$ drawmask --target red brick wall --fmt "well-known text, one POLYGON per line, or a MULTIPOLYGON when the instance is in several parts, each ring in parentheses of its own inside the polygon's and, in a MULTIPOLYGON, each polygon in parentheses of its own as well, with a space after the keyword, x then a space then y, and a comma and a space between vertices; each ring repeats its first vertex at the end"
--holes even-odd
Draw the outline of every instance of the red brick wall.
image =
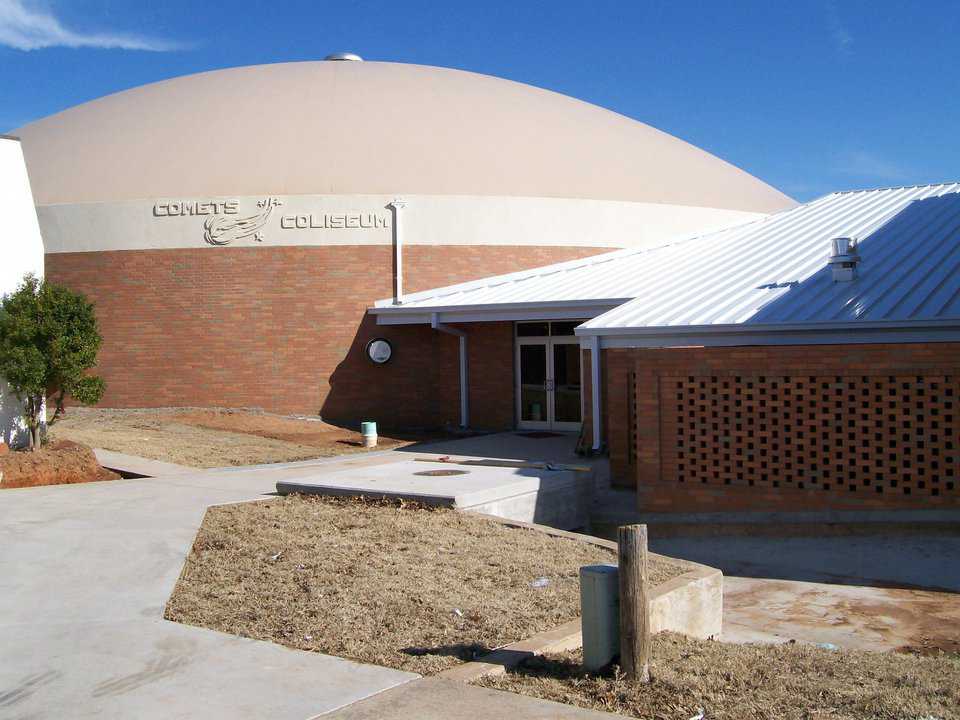
MULTIPOLYGON (((611 483, 619 487, 634 488, 636 484, 634 473, 635 454, 631 440, 632 434, 631 422, 635 415, 635 403, 631 393, 634 361, 629 351, 613 350, 604 350, 601 368, 601 433, 611 460, 611 483)), ((584 382, 584 436, 592 439, 592 353, 584 349, 581 354, 584 382)))
MULTIPOLYGON (((46 277, 87 294, 95 302, 104 340, 99 369, 107 381, 104 407, 199 406, 258 407, 277 412, 319 413, 332 421, 355 422, 362 418, 376 419, 384 426, 430 426, 459 422, 457 339, 422 326, 378 326, 364 311, 373 301, 392 295, 393 248, 384 246, 216 248, 47 254, 46 277), (365 358, 365 343, 378 335, 392 340, 396 356, 388 365, 375 367, 365 358)), ((407 246, 404 252, 404 287, 409 292, 604 252, 604 248, 460 246, 407 246)), ((513 424, 512 330, 510 324, 470 324, 471 395, 472 419, 476 427, 507 427, 513 424)))
POLYGON ((607 434, 614 478, 636 483, 641 509, 653 512, 868 509, 954 507, 960 505, 960 396, 960 343, 852 345, 604 350, 607 434), (631 381, 634 386, 634 422, 630 423, 627 401, 631 381))

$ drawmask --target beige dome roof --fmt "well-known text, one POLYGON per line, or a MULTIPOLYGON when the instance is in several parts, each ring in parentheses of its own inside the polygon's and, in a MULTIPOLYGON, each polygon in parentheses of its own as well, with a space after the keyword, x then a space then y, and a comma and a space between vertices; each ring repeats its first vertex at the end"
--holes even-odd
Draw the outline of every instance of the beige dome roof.
POLYGON ((149 198, 273 194, 394 194, 533 196, 667 203, 757 212, 777 211, 795 204, 787 196, 728 163, 656 129, 600 107, 520 83, 456 70, 395 63, 322 61, 254 66, 202 73, 147 85, 77 106, 19 129, 37 204, 149 198))

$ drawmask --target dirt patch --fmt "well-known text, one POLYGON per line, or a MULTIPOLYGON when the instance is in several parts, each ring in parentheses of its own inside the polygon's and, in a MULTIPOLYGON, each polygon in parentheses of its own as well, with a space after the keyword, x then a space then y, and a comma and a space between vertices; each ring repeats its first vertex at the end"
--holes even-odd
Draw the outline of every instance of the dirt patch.
MULTIPOLYGON (((277 643, 424 674, 435 673, 500 646, 526 638, 579 616, 579 566, 615 560, 612 551, 578 541, 555 537, 447 509, 431 509, 409 504, 291 495, 278 500, 210 508, 165 613, 168 619, 277 643)), ((652 579, 659 583, 684 572, 686 568, 658 556, 651 563, 652 579)))
POLYGON ((57 441, 44 446, 37 452, 24 451, 8 452, 0 455, 0 489, 7 489, 51 485, 68 484, 120 479, 119 475, 100 466, 90 448, 70 441, 57 441))
POLYGON ((894 589, 732 577, 725 580, 725 630, 727 638, 736 638, 742 632, 741 639, 757 639, 758 632, 810 642, 830 642, 840 646, 876 651, 890 650, 905 647, 912 650, 957 652, 960 648, 960 596, 956 593, 906 589, 894 589))
POLYGON ((921 657, 859 651, 833 651, 802 644, 770 645, 735 645, 692 639, 666 632, 654 638, 651 662, 652 683, 640 686, 624 680, 615 666, 605 673, 587 674, 580 669, 580 651, 531 659, 504 676, 483 678, 476 684, 584 707, 641 718, 691 718, 703 711, 703 718, 802 720, 827 717, 832 720, 960 718, 960 658, 953 656, 921 657))
MULTIPOLYGON (((201 468, 293 461, 365 452, 359 432, 315 420, 286 417, 253 410, 211 409, 182 409, 138 410, 86 408, 71 408, 67 415, 50 428, 50 437, 80 442, 92 446, 178 464, 201 468)), ((378 450, 389 449, 429 439, 426 435, 411 434, 399 436, 389 434, 379 436, 378 450)))

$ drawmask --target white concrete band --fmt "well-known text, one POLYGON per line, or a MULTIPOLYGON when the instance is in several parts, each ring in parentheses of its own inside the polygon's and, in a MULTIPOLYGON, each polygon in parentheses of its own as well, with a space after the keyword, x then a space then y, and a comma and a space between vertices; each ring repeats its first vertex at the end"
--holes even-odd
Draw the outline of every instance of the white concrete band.
MULTIPOLYGON (((280 195, 267 192, 258 196, 221 196, 152 198, 129 201, 42 205, 37 210, 48 253, 159 249, 267 246, 393 245, 393 195, 280 195)), ((705 232, 762 218, 762 214, 671 204, 527 197, 404 195, 404 245, 469 245, 631 247, 653 246, 683 234, 705 232)))

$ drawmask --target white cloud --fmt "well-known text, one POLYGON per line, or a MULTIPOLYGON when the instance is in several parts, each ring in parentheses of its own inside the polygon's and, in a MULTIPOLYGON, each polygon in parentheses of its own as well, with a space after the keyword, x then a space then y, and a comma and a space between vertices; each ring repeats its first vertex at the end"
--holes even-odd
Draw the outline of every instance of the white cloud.
POLYGON ((131 34, 110 32, 77 32, 66 28, 52 12, 36 7, 28 7, 28 3, 23 0, 0 0, 0 44, 24 51, 53 47, 116 49, 151 51, 171 51, 182 47, 178 43, 131 34))
POLYGON ((909 174, 906 169, 897 164, 870 152, 862 150, 856 150, 839 154, 835 170, 846 175, 876 179, 882 181, 902 181, 909 174))
POLYGON ((835 3, 833 0, 827 0, 825 7, 826 11, 827 31, 836 48, 841 54, 848 55, 852 53, 853 37, 847 30, 842 21, 835 3))

